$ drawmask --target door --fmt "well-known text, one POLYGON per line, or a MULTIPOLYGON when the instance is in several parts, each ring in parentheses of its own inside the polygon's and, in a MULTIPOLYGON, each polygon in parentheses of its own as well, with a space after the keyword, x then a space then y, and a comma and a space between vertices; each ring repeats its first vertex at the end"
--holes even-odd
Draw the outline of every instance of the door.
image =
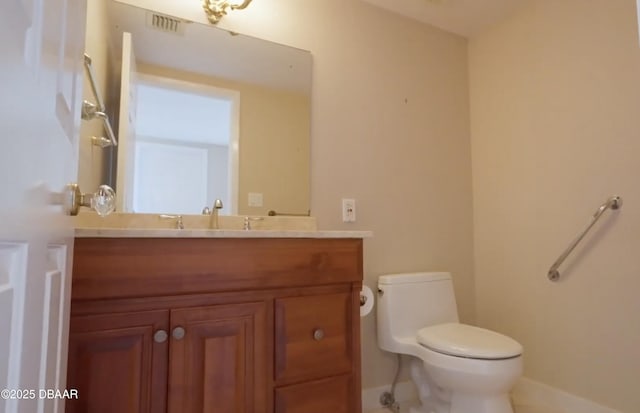
POLYGON ((266 307, 264 302, 249 303, 171 310, 172 335, 170 349, 169 394, 169 413, 267 413, 268 409, 267 378, 268 374, 267 361, 271 358, 266 339, 266 307))
POLYGON ((68 400, 66 413, 150 413, 166 411, 166 391, 167 379, 169 310, 136 312, 72 317, 69 342, 69 359, 68 388, 77 389, 80 396, 78 400, 68 400))
POLYGON ((73 242, 73 225, 71 219, 64 216, 60 206, 52 205, 53 193, 62 191, 66 184, 76 180, 80 114, 86 0, 2 0, 0 4, 0 163, 0 332, 0 389, 8 389, 0 399, 0 412, 63 412, 64 398, 40 398, 40 390, 65 390, 65 385, 71 262, 73 242))
POLYGON ((118 127, 119 144, 117 150, 117 167, 116 190, 118 194, 116 208, 117 212, 138 212, 133 210, 133 198, 132 193, 134 172, 136 131, 135 130, 137 111, 137 76, 136 61, 131 33, 123 32, 122 58, 120 83, 119 129, 118 127))

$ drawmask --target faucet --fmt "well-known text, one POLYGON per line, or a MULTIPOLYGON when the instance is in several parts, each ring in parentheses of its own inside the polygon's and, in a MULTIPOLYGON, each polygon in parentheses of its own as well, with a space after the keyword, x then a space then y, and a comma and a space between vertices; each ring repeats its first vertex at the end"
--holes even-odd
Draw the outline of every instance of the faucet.
POLYGON ((218 217, 219 213, 218 211, 223 208, 223 204, 221 200, 217 198, 214 202, 210 212, 210 219, 209 228, 212 229, 217 229, 219 228, 218 217))

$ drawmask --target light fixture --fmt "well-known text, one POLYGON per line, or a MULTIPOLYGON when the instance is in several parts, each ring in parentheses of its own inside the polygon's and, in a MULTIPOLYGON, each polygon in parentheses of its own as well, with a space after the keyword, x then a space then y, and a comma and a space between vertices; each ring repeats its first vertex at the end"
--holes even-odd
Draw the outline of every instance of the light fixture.
POLYGON ((241 10, 245 8, 250 4, 252 0, 203 0, 203 7, 207 16, 209 21, 213 24, 217 24, 223 16, 227 15, 227 9, 236 10, 241 10))

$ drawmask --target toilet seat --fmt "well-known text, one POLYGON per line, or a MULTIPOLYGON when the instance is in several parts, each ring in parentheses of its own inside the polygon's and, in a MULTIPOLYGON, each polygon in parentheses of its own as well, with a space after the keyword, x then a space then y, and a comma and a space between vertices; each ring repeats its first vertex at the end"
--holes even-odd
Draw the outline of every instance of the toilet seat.
POLYGON ((421 345, 439 353, 459 357, 490 360, 512 358, 522 355, 523 347, 516 341, 511 338, 493 331, 459 323, 445 323, 420 329, 417 334, 417 341, 421 345))

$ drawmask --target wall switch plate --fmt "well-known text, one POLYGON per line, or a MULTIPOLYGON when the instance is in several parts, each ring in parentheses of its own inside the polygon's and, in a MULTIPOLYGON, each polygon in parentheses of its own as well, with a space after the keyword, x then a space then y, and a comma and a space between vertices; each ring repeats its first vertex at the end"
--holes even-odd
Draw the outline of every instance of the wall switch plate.
POLYGON ((343 222, 356 222, 356 204, 355 199, 346 199, 342 198, 342 218, 343 222))
POLYGON ((261 193, 248 193, 248 206, 251 207, 262 207, 263 205, 263 194, 261 193))

